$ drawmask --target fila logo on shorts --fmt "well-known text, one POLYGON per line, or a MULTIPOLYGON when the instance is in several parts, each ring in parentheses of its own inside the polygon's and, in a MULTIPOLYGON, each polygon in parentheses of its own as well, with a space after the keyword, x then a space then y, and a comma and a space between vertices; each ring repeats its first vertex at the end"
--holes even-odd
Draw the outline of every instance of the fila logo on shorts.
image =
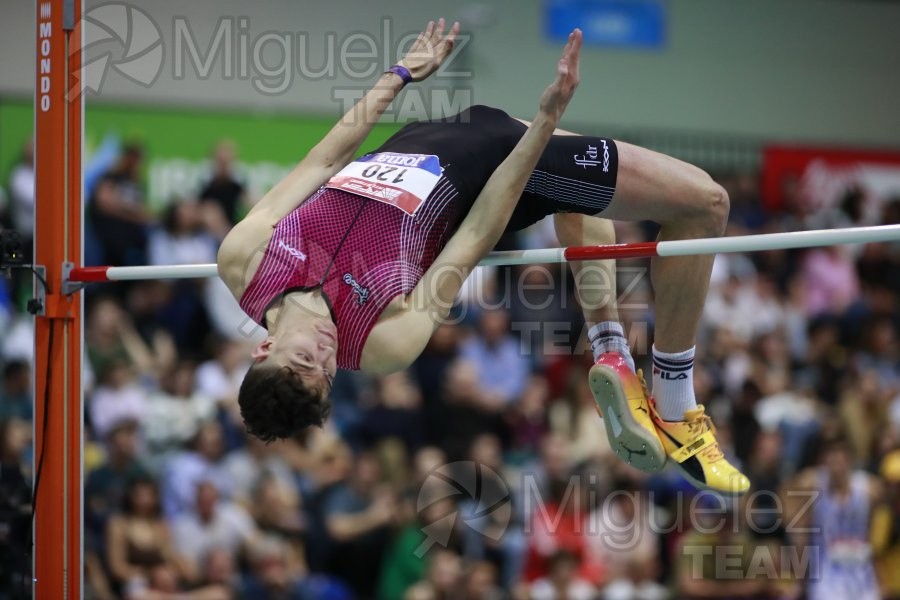
POLYGON ((598 160, 599 155, 598 148, 592 145, 588 145, 587 149, 583 155, 573 155, 575 164, 584 168, 597 166, 602 164, 602 168, 603 172, 608 172, 610 155, 606 140, 600 140, 603 147, 602 160, 598 160))

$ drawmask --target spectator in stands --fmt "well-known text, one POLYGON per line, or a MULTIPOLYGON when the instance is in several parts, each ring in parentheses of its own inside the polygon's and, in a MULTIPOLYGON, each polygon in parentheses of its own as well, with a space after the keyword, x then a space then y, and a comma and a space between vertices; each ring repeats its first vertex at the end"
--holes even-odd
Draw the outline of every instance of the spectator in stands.
POLYGON ((470 564, 466 569, 463 576, 463 585, 462 598, 465 600, 499 600, 504 597, 503 591, 498 585, 497 569, 492 563, 485 561, 478 561, 470 564))
POLYGON ((900 598, 900 450, 891 450, 881 461, 879 473, 885 481, 885 502, 874 510, 872 521, 872 548, 876 561, 876 567, 881 590, 883 597, 892 600, 900 598))
POLYGON ((750 349, 750 371, 749 375, 764 395, 773 395, 788 391, 791 380, 791 371, 790 356, 785 337, 781 331, 774 331, 759 335, 751 340, 750 349))
POLYGON ((801 381, 808 381, 815 391, 815 395, 830 405, 836 404, 841 381, 850 365, 846 359, 848 350, 843 341, 837 319, 825 315, 808 321, 807 334, 806 354, 803 358, 803 371, 801 381))
POLYGON ((198 485, 202 482, 210 482, 214 484, 221 495, 231 499, 232 491, 232 484, 223 466, 222 460, 224 455, 221 427, 216 421, 207 421, 200 424, 187 449, 171 456, 165 463, 162 504, 167 518, 173 520, 183 512, 194 510, 198 485))
POLYGON ((155 453, 162 454, 177 450, 184 443, 195 437, 203 424, 214 419, 216 415, 216 405, 212 398, 195 392, 195 363, 182 359, 160 383, 161 389, 148 397, 146 417, 143 423, 146 440, 155 453))
POLYGON ((620 479, 613 487, 611 494, 591 513, 586 524, 589 559, 605 571, 604 576, 607 583, 604 592, 607 600, 658 600, 669 596, 664 587, 656 582, 661 572, 659 535, 654 528, 658 521, 652 517, 653 505, 642 490, 640 482, 629 479, 620 479))
POLYGON ((440 600, 453 597, 457 594, 462 581, 463 572, 461 556, 449 550, 440 550, 435 553, 430 562, 425 579, 408 589, 403 600, 440 600))
POLYGON ((462 529, 463 556, 468 560, 490 560, 500 566, 501 580, 507 586, 518 580, 522 573, 524 552, 528 544, 522 529, 524 525, 512 516, 519 514, 514 506, 509 484, 503 479, 504 467, 502 449, 498 438, 490 434, 482 434, 472 442, 466 461, 457 462, 453 475, 454 480, 459 482, 480 481, 480 486, 466 497, 459 499, 459 517, 467 526, 462 529))
POLYGON ((304 510, 309 528, 308 544, 309 548, 308 557, 312 571, 322 572, 326 570, 333 551, 333 542, 328 534, 323 513, 326 502, 333 491, 344 485, 352 470, 353 454, 346 442, 334 435, 324 433, 319 436, 313 436, 308 440, 309 450, 303 461, 303 466, 298 475, 299 486, 304 496, 304 510))
POLYGON ((877 376, 875 380, 877 387, 888 389, 900 389, 900 344, 900 336, 898 336, 898 328, 890 316, 883 316, 870 319, 865 328, 861 351, 857 355, 857 369, 873 371, 873 375, 877 376))
POLYGON ((579 579, 589 580, 599 578, 600 574, 595 572, 587 551, 584 524, 588 511, 586 479, 574 474, 570 477, 552 479, 536 498, 532 497, 529 501, 535 503, 526 528, 528 532, 524 574, 525 580, 531 583, 543 578, 557 579, 568 571, 568 560, 574 560, 579 579), (559 559, 561 550, 567 554, 565 560, 559 559))
MULTIPOLYGON (((574 463, 569 455, 569 444, 567 439, 557 434, 550 433, 542 441, 538 460, 526 467, 522 479, 524 484, 518 487, 518 492, 522 494, 536 494, 536 497, 521 500, 515 503, 520 507, 529 507, 533 510, 539 509, 538 502, 550 496, 551 490, 555 484, 567 485, 574 463)), ((525 513, 525 519, 531 519, 531 513, 525 513)))
POLYGON ((539 446, 540 439, 547 433, 547 421, 546 417, 548 401, 549 386, 545 376, 533 374, 528 380, 519 402, 515 404, 506 418, 511 437, 511 449, 517 453, 530 454, 539 446))
POLYGON ((872 516, 884 498, 883 484, 873 475, 856 467, 851 446, 840 421, 835 418, 826 424, 816 444, 818 464, 802 470, 785 485, 781 493, 790 541, 799 556, 809 555, 808 573, 795 573, 805 577, 807 597, 812 600, 829 599, 878 598, 878 585, 872 551, 872 516))
POLYGON ((29 545, 31 521, 31 485, 23 467, 23 455, 29 443, 30 429, 28 423, 16 418, 0 419, 0 595, 4 591, 29 590, 30 559, 26 550, 29 545))
POLYGON ((135 374, 141 378, 154 382, 160 370, 167 362, 156 344, 148 345, 135 329, 133 322, 117 300, 110 297, 98 297, 91 300, 85 331, 85 343, 86 353, 97 379, 102 381, 106 371, 113 363, 122 362, 135 369, 135 374))
POLYGON ((34 138, 29 138, 23 145, 20 159, 11 171, 9 188, 11 220, 13 228, 20 234, 27 257, 30 257, 34 234, 34 215, 35 203, 34 180, 35 176, 34 161, 34 138))
POLYGON ((480 317, 478 335, 472 337, 462 345, 461 356, 475 365, 480 388, 483 394, 482 405, 485 409, 499 411, 506 408, 518 399, 524 389, 530 367, 530 358, 522 352, 519 341, 510 332, 509 314, 500 307, 483 311, 480 317))
MULTIPOLYGON (((0 230, 5 228, 13 230, 18 233, 25 262, 31 262, 35 228, 34 217, 35 202, 34 183, 34 141, 30 137, 23 145, 20 159, 12 169, 9 180, 8 195, 0 184, 0 230)), ((15 304, 26 294, 31 294, 31 273, 26 270, 13 271, 8 291, 11 302, 15 304)), ((0 295, 5 295, 7 286, 0 284, 0 295)))
POLYGON ((222 462, 221 469, 225 477, 231 482, 232 499, 249 508, 254 504, 253 499, 263 484, 269 480, 284 490, 293 490, 295 486, 295 479, 290 467, 279 452, 284 446, 284 442, 265 443, 254 436, 246 435, 242 446, 226 454, 222 462))
MULTIPOLYGON (((411 368, 415 379, 422 391, 423 397, 428 399, 437 398, 441 391, 446 372, 458 355, 460 328, 448 323, 438 326, 422 353, 411 368)), ((426 403, 424 409, 428 410, 430 404, 426 403)), ((435 420, 440 420, 437 415, 435 420)))
POLYGON ((872 456, 877 450, 877 436, 883 436, 884 425, 889 422, 890 403, 892 392, 900 390, 900 386, 893 390, 885 384, 889 383, 874 370, 854 370, 847 374, 846 382, 843 390, 841 390, 836 412, 843 423, 845 431, 853 449, 854 456, 864 465, 877 465, 878 456, 872 456))
POLYGON ((434 421, 434 428, 429 430, 429 437, 431 442, 442 449, 453 459, 465 455, 471 443, 479 434, 488 433, 506 437, 505 413, 500 406, 490 399, 479 383, 478 366, 471 361, 460 358, 452 363, 447 370, 443 390, 435 402, 439 407, 434 412, 440 415, 440 428, 434 421))
POLYGON ((401 440, 407 453, 413 453, 424 443, 423 432, 422 398, 419 388, 410 378, 407 372, 403 371, 380 377, 376 384, 375 405, 364 410, 357 435, 366 446, 371 446, 388 437, 401 440))
POLYGON ((86 534, 93 534, 96 538, 101 540, 108 518, 122 506, 130 483, 134 480, 148 477, 148 472, 140 456, 139 433, 139 422, 129 419, 122 419, 112 424, 106 434, 105 443, 106 456, 104 462, 87 474, 84 495, 84 504, 86 534))
POLYGON ((578 567, 579 561, 573 553, 567 550, 559 549, 549 558, 547 575, 538 579, 531 584, 530 593, 531 600, 593 600, 597 595, 598 590, 590 583, 578 575, 578 567))
POLYGON ((813 317, 824 315, 841 315, 850 308, 853 303, 859 300, 860 285, 854 264, 846 246, 835 245, 827 247, 813 249, 809 251, 802 265, 802 273, 805 283, 807 316, 813 317))
POLYGON ((196 200, 188 198, 178 198, 167 207, 162 219, 161 228, 156 229, 150 234, 148 248, 149 264, 155 265, 176 264, 198 264, 215 262, 217 247, 216 239, 208 233, 203 222, 200 206, 196 200))
POLYGON ((240 589, 242 585, 240 572, 233 554, 224 549, 213 549, 207 555, 202 571, 202 586, 217 588, 228 594, 224 597, 231 599, 237 599, 235 591, 240 589))
POLYGON ((307 531, 301 505, 301 497, 293 487, 288 487, 272 476, 265 476, 256 488, 250 510, 262 537, 278 539, 285 548, 287 562, 291 571, 299 575, 306 575, 309 570, 306 559, 306 547, 304 541, 307 531))
POLYGON ((138 425, 136 421, 126 419, 115 423, 107 434, 105 442, 105 461, 86 474, 84 497, 84 558, 87 586, 99 600, 111 600, 114 596, 108 573, 104 567, 106 563, 104 539, 108 520, 123 504, 128 486, 132 480, 149 477, 139 458, 138 425))
POLYGON ((461 548, 460 533, 463 526, 458 519, 446 517, 457 514, 458 510, 452 498, 442 494, 441 483, 436 480, 428 480, 422 488, 416 503, 421 509, 417 510, 416 519, 402 527, 387 548, 382 564, 377 595, 380 600, 403 600, 409 589, 426 576, 429 562, 444 549, 450 548, 457 552, 461 548))
POLYGON ((141 178, 141 172, 144 153, 139 145, 131 144, 124 147, 117 165, 102 177, 91 192, 87 208, 92 227, 101 247, 104 264, 119 265, 140 265, 147 264, 146 248, 147 242, 147 230, 153 219, 146 208, 141 178))
POLYGON ((164 318, 173 300, 173 287, 170 281, 154 280, 147 280, 130 283, 122 306, 133 328, 153 356, 153 374, 159 377, 167 373, 174 365, 177 360, 179 352, 184 353, 188 352, 188 348, 184 346, 179 347, 176 343, 176 337, 173 333, 173 322, 164 318))
POLYGON ((144 389, 138 385, 133 368, 121 360, 115 360, 108 364, 98 381, 99 384, 90 395, 88 405, 91 426, 97 438, 104 439, 118 423, 125 421, 142 422, 147 412, 147 395, 144 389))
POLYGON ((148 579, 138 579, 131 581, 124 591, 123 596, 124 600, 230 600, 234 597, 230 591, 216 584, 189 589, 180 582, 176 571, 168 565, 162 565, 152 569, 148 579))
POLYGON ((204 210, 210 211, 209 222, 216 224, 215 229, 220 232, 219 240, 223 238, 228 229, 235 224, 242 217, 242 213, 247 207, 247 197, 245 185, 239 180, 234 171, 234 164, 237 153, 236 145, 228 140, 219 141, 213 150, 211 163, 212 173, 210 179, 205 182, 200 192, 199 197, 204 205, 204 210))
POLYGON ((33 401, 31 381, 32 377, 31 368, 28 362, 21 360, 10 360, 3 367, 3 378, 0 387, 0 420, 15 418, 31 421, 33 413, 33 401))
POLYGON ((779 431, 759 431, 747 464, 752 484, 752 512, 748 512, 748 525, 756 538, 768 538, 783 539, 784 532, 778 494, 783 482, 783 477, 788 465, 784 463, 782 452, 782 437, 779 431))
MULTIPOLYGON (((679 598, 710 598, 747 599, 764 597, 769 584, 775 582, 751 567, 756 564, 754 554, 755 544, 731 506, 727 506, 715 497, 706 496, 690 503, 691 510, 690 521, 694 527, 679 540, 675 555, 675 581, 679 598)), ((775 573, 767 573, 774 577, 775 573)))
POLYGON ((357 595, 364 597, 373 596, 383 556, 383 549, 389 538, 390 526, 395 521, 398 507, 396 493, 380 484, 380 468, 375 456, 369 452, 362 452, 356 456, 352 474, 349 479, 333 488, 324 500, 322 506, 322 514, 328 535, 334 544, 327 571, 343 578, 357 595))
POLYGON ((566 394, 552 403, 548 411, 548 418, 551 431, 563 441, 566 447, 569 460, 576 462, 593 458, 603 459, 614 455, 606 437, 598 434, 598 427, 603 425, 597 421, 598 412, 596 402, 589 386, 585 369, 575 368, 569 378, 569 388, 566 394))
POLYGON ((197 368, 195 382, 197 393, 214 399, 218 405, 220 417, 229 449, 243 444, 243 424, 237 399, 239 387, 250 365, 246 344, 241 341, 226 338, 216 335, 211 335, 207 342, 212 358, 201 363, 197 368))
POLYGON ((170 529, 162 517, 157 484, 150 478, 135 478, 130 483, 125 494, 121 511, 110 518, 106 528, 106 553, 109 571, 115 584, 126 591, 131 587, 143 587, 150 581, 155 569, 162 567, 174 570, 178 577, 191 581, 194 575, 186 563, 179 558, 172 543, 170 529))
POLYGON ((274 539, 268 539, 254 547, 250 557, 251 573, 246 579, 240 597, 256 600, 305 600, 314 598, 318 600, 354 600, 355 596, 341 580, 318 574, 302 577, 291 573, 285 557, 284 549, 281 543, 274 539))
POLYGON ((193 573, 198 574, 213 550, 223 550, 236 557, 249 550, 258 538, 258 531, 252 518, 246 510, 232 502, 220 499, 216 484, 210 481, 200 481, 195 488, 195 502, 192 509, 183 511, 174 519, 170 521, 173 534, 175 548, 193 573))

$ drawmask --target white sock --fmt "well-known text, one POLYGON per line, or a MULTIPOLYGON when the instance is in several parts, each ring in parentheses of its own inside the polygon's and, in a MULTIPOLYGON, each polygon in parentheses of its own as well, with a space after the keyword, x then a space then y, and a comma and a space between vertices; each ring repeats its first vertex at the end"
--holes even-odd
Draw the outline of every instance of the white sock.
POLYGON ((684 420, 684 412, 697 407, 693 384, 693 366, 695 351, 695 347, 676 353, 667 353, 658 351, 654 345, 652 350, 653 368, 653 393, 656 403, 658 413, 663 420, 670 421, 679 421, 684 420))
POLYGON ((599 359, 600 355, 609 352, 615 352, 621 354, 632 371, 635 371, 635 365, 621 324, 614 321, 607 321, 598 323, 591 327, 588 332, 588 337, 591 344, 592 351, 595 362, 599 359))

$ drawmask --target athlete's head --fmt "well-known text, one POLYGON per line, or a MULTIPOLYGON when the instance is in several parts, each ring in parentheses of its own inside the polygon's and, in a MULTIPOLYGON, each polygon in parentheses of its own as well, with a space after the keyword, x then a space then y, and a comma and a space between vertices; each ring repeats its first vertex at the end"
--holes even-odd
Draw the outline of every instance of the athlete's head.
POLYGON ((292 319, 271 329, 269 336, 252 351, 253 364, 244 379, 239 392, 239 406, 248 432, 265 441, 289 437, 312 425, 321 426, 330 411, 328 396, 336 369, 337 331, 331 320, 321 318, 292 319))

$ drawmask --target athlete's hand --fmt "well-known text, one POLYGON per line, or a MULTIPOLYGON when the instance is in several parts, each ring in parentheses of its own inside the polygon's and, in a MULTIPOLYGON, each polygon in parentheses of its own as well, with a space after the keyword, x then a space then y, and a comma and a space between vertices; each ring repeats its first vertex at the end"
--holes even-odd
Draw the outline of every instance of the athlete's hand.
POLYGON ((551 117, 558 119, 562 114, 571 99, 580 80, 579 69, 579 59, 583 36, 582 31, 576 28, 570 35, 557 66, 557 72, 556 79, 545 90, 540 100, 540 110, 551 117))
POLYGON ((444 36, 445 20, 441 17, 437 23, 430 21, 425 30, 420 34, 407 53, 398 63, 410 71, 414 81, 422 81, 437 70, 453 49, 455 40, 460 28, 459 22, 455 22, 446 36, 444 36))

